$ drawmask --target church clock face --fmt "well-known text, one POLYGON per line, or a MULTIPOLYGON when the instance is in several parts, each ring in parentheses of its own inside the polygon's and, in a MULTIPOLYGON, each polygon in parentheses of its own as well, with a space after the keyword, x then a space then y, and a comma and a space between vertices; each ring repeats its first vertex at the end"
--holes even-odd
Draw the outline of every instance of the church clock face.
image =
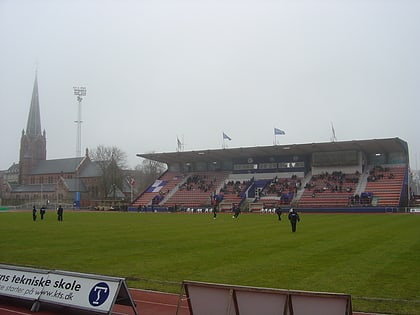
POLYGON ((247 162, 248 160, 248 163, 253 163, 253 158, 248 158, 247 162))

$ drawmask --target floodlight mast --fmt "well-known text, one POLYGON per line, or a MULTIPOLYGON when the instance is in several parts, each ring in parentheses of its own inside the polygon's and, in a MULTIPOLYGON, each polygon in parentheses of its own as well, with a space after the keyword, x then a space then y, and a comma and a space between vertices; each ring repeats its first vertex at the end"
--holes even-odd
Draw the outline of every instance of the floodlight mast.
POLYGON ((81 126, 82 122, 81 117, 81 104, 84 96, 86 96, 86 88, 84 87, 73 87, 74 91, 74 95, 78 96, 77 97, 78 105, 78 114, 77 119, 75 122, 77 125, 77 129, 76 148, 76 157, 81 157, 81 126))
MULTIPOLYGON (((81 157, 81 125, 82 121, 81 116, 81 104, 84 96, 86 96, 86 88, 84 87, 73 87, 74 91, 74 95, 78 96, 77 97, 78 105, 78 116, 76 121, 75 122, 77 125, 77 129, 76 150, 76 157, 81 157)), ((73 206, 76 208, 80 208, 80 203, 81 197, 80 199, 79 174, 79 168, 77 164, 76 166, 76 191, 75 193, 73 206)))

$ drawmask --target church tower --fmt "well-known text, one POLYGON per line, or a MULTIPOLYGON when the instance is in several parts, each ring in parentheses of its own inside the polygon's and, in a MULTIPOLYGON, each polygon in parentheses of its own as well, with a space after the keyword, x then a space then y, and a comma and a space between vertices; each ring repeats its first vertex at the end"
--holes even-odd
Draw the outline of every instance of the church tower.
POLYGON ((41 133, 41 125, 39 101, 37 76, 36 74, 33 90, 29 113, 26 130, 22 130, 20 149, 19 168, 19 184, 36 184, 27 182, 28 180, 28 175, 32 172, 33 167, 37 165, 39 161, 46 160, 46 135, 45 130, 41 133))

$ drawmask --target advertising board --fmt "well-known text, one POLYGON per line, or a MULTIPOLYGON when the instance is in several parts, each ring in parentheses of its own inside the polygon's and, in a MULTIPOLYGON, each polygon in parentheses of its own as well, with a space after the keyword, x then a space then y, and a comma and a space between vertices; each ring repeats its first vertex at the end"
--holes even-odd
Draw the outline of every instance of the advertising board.
POLYGON ((61 305, 102 313, 110 313, 119 296, 119 304, 132 306, 136 313, 135 307, 123 278, 110 277, 91 274, 77 273, 65 271, 49 270, 43 270, 5 265, 0 265, 0 295, 23 299, 32 300, 37 303, 43 302, 52 304, 61 305))

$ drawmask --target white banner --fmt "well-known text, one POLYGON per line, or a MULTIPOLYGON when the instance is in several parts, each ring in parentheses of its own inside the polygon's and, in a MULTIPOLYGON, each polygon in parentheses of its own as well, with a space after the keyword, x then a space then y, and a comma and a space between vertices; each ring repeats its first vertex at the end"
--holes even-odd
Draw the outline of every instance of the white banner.
POLYGON ((49 284, 48 275, 48 271, 36 271, 31 269, 23 270, 19 268, 14 270, 10 269, 0 268, 0 294, 15 297, 34 300, 38 299, 44 287, 49 284))
POLYGON ((124 279, 120 278, 108 277, 89 274, 76 273, 61 271, 49 271, 3 265, 0 265, 0 295, 4 295, 19 298, 28 299, 40 302, 45 302, 64 305, 76 308, 81 308, 91 310, 97 312, 110 312, 115 302, 117 297, 120 293, 121 285, 124 283, 122 295, 127 296, 130 301, 125 301, 125 305, 133 304, 131 298, 125 285, 124 279))
POLYGON ((67 275, 51 272, 48 278, 48 286, 45 286, 42 291, 39 299, 40 303, 44 301, 57 304, 63 304, 80 308, 92 309, 93 307, 97 311, 109 311, 113 305, 114 299, 118 292, 120 281, 116 279, 114 280, 107 279, 107 280, 88 278, 77 275, 67 275))

